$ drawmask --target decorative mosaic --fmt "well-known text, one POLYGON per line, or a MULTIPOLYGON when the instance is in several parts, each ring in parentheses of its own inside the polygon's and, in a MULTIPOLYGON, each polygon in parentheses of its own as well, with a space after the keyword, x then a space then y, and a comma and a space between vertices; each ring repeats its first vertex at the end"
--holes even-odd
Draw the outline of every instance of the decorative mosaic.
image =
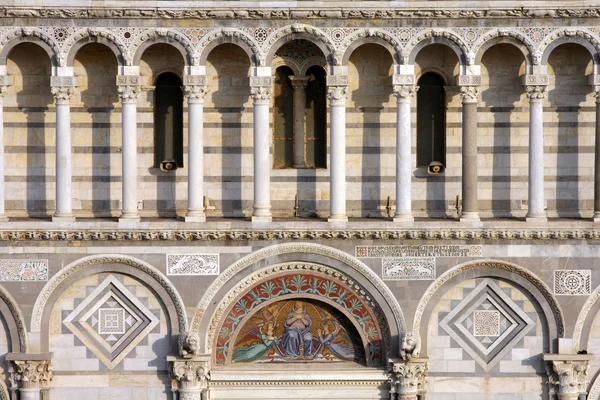
POLYGON ((364 290, 338 273, 336 277, 315 271, 296 271, 270 275, 267 279, 260 281, 244 292, 221 318, 222 323, 218 331, 216 343, 215 365, 223 365, 231 362, 231 342, 238 335, 241 321, 246 319, 255 312, 275 312, 260 305, 273 299, 287 300, 285 296, 297 299, 303 296, 326 303, 337 304, 345 310, 346 314, 354 320, 356 326, 361 326, 360 334, 366 342, 365 357, 368 366, 383 365, 383 336, 376 316, 373 310, 374 304, 367 300, 368 296, 364 295, 364 290))
POLYGON ((343 314, 334 308, 320 301, 291 299, 272 303, 254 313, 240 329, 235 341, 232 359, 232 363, 247 363, 251 362, 262 363, 285 362, 355 362, 365 364, 365 354, 361 339, 355 328, 343 314))
POLYGON ((356 246, 355 251, 356 257, 363 258, 405 257, 480 257, 482 254, 482 245, 392 245, 390 246, 356 246))
POLYGON ((402 258, 383 258, 382 263, 382 276, 384 280, 422 280, 435 279, 436 271, 436 260, 432 257, 422 258, 414 257, 406 257, 402 258))
POLYGON ((555 295, 591 295, 591 270, 554 270, 554 291, 555 295))
POLYGON ((111 275, 105 279, 72 311, 64 318, 63 323, 95 356, 102 361, 107 368, 112 369, 118 364, 159 324, 159 320, 151 310, 147 307, 128 289, 115 277, 111 275))
POLYGON ((496 336, 496 337, 500 335, 500 312, 495 310, 474 310, 473 333, 474 336, 496 336))
POLYGON ((280 57, 289 58, 294 60, 300 64, 310 58, 315 57, 324 57, 323 53, 319 47, 311 42, 301 39, 293 40, 282 45, 276 52, 274 57, 280 57))
POLYGON ((219 275, 219 254, 169 254, 167 257, 167 275, 219 275))
POLYGON ((0 281, 48 281, 48 259, 0 259, 0 281))
POLYGON ((439 325, 484 371, 488 371, 493 367, 535 327, 535 323, 509 295, 490 279, 484 279, 447 314, 439 321, 439 325))

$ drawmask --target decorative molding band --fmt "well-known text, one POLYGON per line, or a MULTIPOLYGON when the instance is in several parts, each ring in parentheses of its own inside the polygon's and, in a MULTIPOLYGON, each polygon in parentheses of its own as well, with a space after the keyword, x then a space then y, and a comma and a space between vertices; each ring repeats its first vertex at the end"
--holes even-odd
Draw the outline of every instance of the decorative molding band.
POLYGON ((0 231, 0 241, 111 241, 202 241, 293 240, 331 240, 335 239, 378 240, 571 240, 600 239, 600 229, 516 229, 512 230, 494 229, 413 229, 407 230, 399 229, 323 230, 257 230, 253 229, 237 230, 146 230, 8 230, 0 231))
POLYGON ((302 380, 287 380, 265 381, 219 381, 211 380, 209 383, 209 387, 240 386, 320 386, 379 386, 387 383, 390 381, 381 379, 373 380, 347 380, 342 381, 338 380, 322 380, 314 381, 307 379, 302 380))
POLYGON ((44 8, 26 7, 0 7, 0 18, 9 18, 109 19, 154 19, 159 18, 168 19, 233 20, 231 19, 252 20, 319 19, 407 19, 450 18, 454 19, 469 18, 481 18, 498 19, 502 18, 519 19, 559 19, 582 18, 600 18, 600 8, 579 7, 565 8, 520 8, 454 9, 408 9, 404 8, 368 9, 363 8, 297 9, 275 8, 271 9, 243 8, 225 9, 203 8, 105 8, 98 7, 90 8, 68 8, 48 7, 44 8))

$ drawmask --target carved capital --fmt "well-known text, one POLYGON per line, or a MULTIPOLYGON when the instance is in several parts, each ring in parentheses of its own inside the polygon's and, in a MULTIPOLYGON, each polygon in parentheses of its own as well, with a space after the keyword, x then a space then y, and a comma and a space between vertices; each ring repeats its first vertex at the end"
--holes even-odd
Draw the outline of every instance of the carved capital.
POLYGON ((393 94, 397 97, 398 101, 405 100, 410 100, 410 98, 414 97, 418 89, 419 88, 413 85, 393 85, 393 94))
POLYGON ((122 102, 127 103, 135 103, 138 97, 141 90, 141 83, 142 81, 141 76, 135 75, 117 75, 116 80, 117 84, 117 88, 119 96, 122 102))
POLYGON ((29 389, 50 387, 51 382, 53 378, 53 373, 50 360, 12 360, 12 365, 9 367, 10 381, 16 383, 20 388, 29 389))
POLYGON ((416 399, 417 393, 425 393, 428 373, 428 358, 414 358, 407 361, 391 361, 390 364, 391 369, 390 373, 391 393, 397 393, 400 399, 416 399))
POLYGON ((309 80, 309 76, 297 76, 299 77, 293 76, 289 76, 292 86, 294 90, 303 91, 306 89, 309 80))
POLYGON ((526 86, 527 97, 531 100, 541 100, 546 99, 548 94, 547 91, 547 86, 526 86))
POLYGON ((251 95, 254 101, 254 104, 270 104, 270 101, 272 93, 272 88, 270 87, 251 87, 251 95))
POLYGON ((477 86, 461 86, 460 89, 460 93, 463 103, 477 103, 479 98, 479 87, 477 86))
POLYGON ((558 387, 559 398, 569 398, 572 394, 574 399, 578 398, 579 393, 585 392, 589 382, 586 380, 589 370, 589 362, 594 359, 594 355, 562 354, 544 354, 543 358, 547 363, 546 368, 549 379, 549 383, 554 386, 558 387))
POLYGON ((184 95, 187 99, 189 103, 199 103, 203 102, 205 96, 210 90, 207 85, 191 85, 187 84, 183 86, 184 95))
POLYGON ((348 86, 329 86, 327 89, 327 96, 330 101, 330 106, 341 106, 345 105, 347 97, 347 92, 348 86))
POLYGON ((0 97, 4 96, 8 87, 12 84, 12 77, 7 75, 0 75, 0 97))
POLYGON ((170 364, 170 369, 172 376, 172 386, 178 390, 183 397, 194 399, 202 393, 208 386, 208 381, 210 378, 210 355, 201 355, 183 359, 172 357, 167 358, 170 364))
POLYGON ((51 92, 57 104, 69 104, 71 98, 74 92, 74 87, 56 86, 51 87, 51 92))

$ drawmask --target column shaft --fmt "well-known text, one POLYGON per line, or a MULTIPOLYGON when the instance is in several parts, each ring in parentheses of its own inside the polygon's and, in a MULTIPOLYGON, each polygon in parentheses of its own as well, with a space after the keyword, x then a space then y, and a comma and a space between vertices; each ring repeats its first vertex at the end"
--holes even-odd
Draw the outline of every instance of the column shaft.
POLYGON ((40 388, 20 388, 19 390, 20 396, 20 400, 40 400, 41 397, 40 392, 40 388))
POLYGON ((528 207, 527 220, 534 221, 542 222, 546 220, 546 214, 544 208, 544 155, 543 132, 543 98, 532 98, 530 100, 529 147, 529 177, 528 200, 528 207))
POLYGON ((330 195, 331 213, 328 220, 331 222, 344 222, 348 220, 346 213, 346 138, 345 134, 346 122, 346 109, 345 105, 347 86, 335 86, 329 88, 330 110, 330 138, 331 142, 330 149, 330 195))
POLYGON ((3 96, 7 86, 0 86, 0 222, 8 221, 5 212, 5 186, 4 145, 4 134, 3 111, 3 96))
POLYGON ((596 109, 595 132, 595 165, 594 188, 594 216, 593 214, 594 221, 600 222, 600 92, 596 91, 596 109))
POLYGON ((479 220, 478 205, 478 168, 477 161, 478 157, 477 140, 477 105, 478 88, 474 87, 465 87, 462 89, 467 89, 468 94, 463 94, 462 115, 462 153, 462 192, 463 202, 461 220, 469 220, 467 221, 479 220))
POLYGON ((137 123, 137 106, 135 100, 132 101, 124 99, 122 103, 122 214, 120 219, 131 221, 139 221, 139 217, 137 203, 137 131, 136 127, 137 123))
POLYGON ((293 168, 306 168, 305 153, 305 116, 306 94, 306 88, 308 81, 308 77, 299 77, 289 76, 292 82, 293 92, 293 117, 294 121, 293 130, 293 168))
POLYGON ((271 85, 267 86, 252 87, 252 91, 254 100, 253 106, 254 114, 254 119, 253 123, 254 135, 254 200, 252 222, 269 222, 272 220, 270 198, 270 180, 271 164, 270 145, 271 139, 269 119, 269 112, 271 93, 271 85))
POLYGON ((188 208, 185 220, 188 222, 203 222, 206 220, 203 201, 203 175, 204 153, 203 140, 203 102, 198 100, 192 100, 188 97, 188 208))
POLYGON ((415 89, 412 85, 395 86, 395 94, 397 97, 397 113, 396 136, 396 208, 394 216, 394 221, 399 222, 413 221, 412 208, 412 159, 411 136, 411 99, 414 95, 415 89))

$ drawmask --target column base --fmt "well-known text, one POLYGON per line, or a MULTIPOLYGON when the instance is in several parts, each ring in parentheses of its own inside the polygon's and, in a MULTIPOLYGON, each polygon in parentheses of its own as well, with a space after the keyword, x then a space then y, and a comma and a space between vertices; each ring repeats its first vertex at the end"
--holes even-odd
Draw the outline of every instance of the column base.
POLYGON ((330 215, 332 216, 328 217, 328 222, 334 223, 339 222, 346 222, 348 221, 348 217, 345 215, 330 215))
POLYGON ((463 212, 460 217, 460 222, 469 222, 467 223, 476 222, 480 222, 480 217, 478 212, 463 212))
POLYGON ((253 207, 254 210, 252 216, 252 222, 271 222, 272 220, 272 215, 270 209, 271 209, 271 205, 256 205, 256 203, 253 207))
POLYGON ((595 211, 593 216, 592 218, 593 222, 600 222, 600 211, 595 211))
POLYGON ((298 164, 293 164, 293 168, 300 169, 306 169, 308 168, 306 164, 302 163, 298 164))
POLYGON ((132 213, 124 212, 119 218, 119 224, 124 223, 137 223, 141 221, 140 215, 136 213, 132 213))
POLYGON ((206 216, 203 210, 188 210, 187 214, 185 215, 184 220, 186 222, 206 222, 206 216))
POLYGON ((9 220, 9 218, 5 215, 0 215, 0 222, 8 222, 9 220))
POLYGON ((580 394, 578 393, 558 393, 558 399, 561 400, 577 400, 580 398, 580 394))
POLYGON ((268 223, 272 222, 272 217, 271 215, 265 216, 261 216, 253 215, 251 218, 252 223, 268 223))
POLYGON ((75 217, 71 214, 54 214, 52 217, 52 222, 59 223, 68 223, 73 222, 75 221, 75 217))
POLYGON ((544 214, 527 214, 525 219, 527 223, 546 223, 548 220, 547 216, 544 214))
POLYGON ((417 393, 411 393, 407 394, 399 393, 398 396, 398 400, 418 400, 417 393))
POLYGON ((395 214, 393 217, 393 222, 398 223, 410 223, 414 222, 414 216, 410 213, 398 213, 400 214, 395 214))

